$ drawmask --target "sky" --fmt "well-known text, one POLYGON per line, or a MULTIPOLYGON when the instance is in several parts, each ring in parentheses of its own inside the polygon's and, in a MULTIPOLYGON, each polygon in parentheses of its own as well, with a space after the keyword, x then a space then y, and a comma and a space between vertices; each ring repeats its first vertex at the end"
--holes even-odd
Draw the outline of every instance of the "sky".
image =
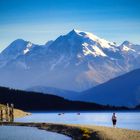
POLYGON ((0 0, 0 52, 6 47, 13 41, 20 38, 30 41, 37 44, 45 44, 49 40, 55 40, 59 35, 65 34, 69 32, 73 29, 78 29, 78 30, 90 32, 98 36, 107 40, 115 42, 121 44, 124 40, 128 40, 136 44, 140 44, 140 0, 0 0))

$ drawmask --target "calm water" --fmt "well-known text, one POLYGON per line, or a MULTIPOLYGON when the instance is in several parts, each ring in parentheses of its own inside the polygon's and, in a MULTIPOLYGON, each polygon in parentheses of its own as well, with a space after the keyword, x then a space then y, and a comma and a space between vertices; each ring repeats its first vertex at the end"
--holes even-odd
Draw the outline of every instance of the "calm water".
POLYGON ((23 127, 17 126, 0 126, 0 140, 47 140, 45 139, 50 140, 70 140, 72 139, 68 137, 63 135, 51 132, 46 131, 44 130, 40 130, 36 128, 32 127, 27 127, 21 126, 23 127))
MULTIPOLYGON (((17 119, 16 120, 16 121, 27 122, 46 122, 57 123, 74 124, 82 124, 95 125, 108 126, 112 127, 111 117, 113 112, 84 112, 79 115, 76 113, 74 113, 70 112, 72 113, 67 113, 60 115, 57 114, 59 113, 34 113, 30 116, 27 116, 23 118, 17 119)), ((121 128, 125 128, 130 129, 140 130, 140 112, 116 112, 117 118, 117 127, 121 128)))

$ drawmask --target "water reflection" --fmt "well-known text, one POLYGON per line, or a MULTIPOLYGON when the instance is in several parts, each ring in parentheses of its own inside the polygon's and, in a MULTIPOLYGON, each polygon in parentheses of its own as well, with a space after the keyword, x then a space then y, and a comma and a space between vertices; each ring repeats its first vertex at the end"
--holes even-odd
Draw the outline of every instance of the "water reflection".
POLYGON ((44 130, 40 130, 36 128, 32 127, 27 127, 21 126, 23 127, 17 126, 0 126, 0 140, 47 140, 45 139, 50 140, 70 140, 72 139, 68 137, 57 133, 49 132, 44 130))

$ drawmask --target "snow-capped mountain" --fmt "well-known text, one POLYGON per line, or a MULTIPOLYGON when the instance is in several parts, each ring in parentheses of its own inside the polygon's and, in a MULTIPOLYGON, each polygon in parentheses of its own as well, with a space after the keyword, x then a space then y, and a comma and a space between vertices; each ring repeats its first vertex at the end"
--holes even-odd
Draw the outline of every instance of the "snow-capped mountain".
POLYGON ((54 41, 50 41, 44 45, 36 45, 30 42, 19 39, 10 44, 5 50, 1 52, 0 57, 0 75, 1 79, 0 81, 0 85, 24 89, 39 85, 44 86, 52 87, 69 90, 81 91, 102 83, 107 81, 117 76, 132 70, 140 67, 140 61, 139 63, 140 53, 140 45, 136 45, 126 41, 119 46, 114 43, 98 37, 90 33, 76 30, 72 30, 72 31, 65 35, 60 36, 54 41))

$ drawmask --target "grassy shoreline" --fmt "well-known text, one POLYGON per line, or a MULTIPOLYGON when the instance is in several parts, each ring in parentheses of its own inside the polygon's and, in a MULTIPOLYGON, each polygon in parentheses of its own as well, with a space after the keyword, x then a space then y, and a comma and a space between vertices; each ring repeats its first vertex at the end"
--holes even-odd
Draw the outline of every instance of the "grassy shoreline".
MULTIPOLYGON (((63 124, 44 123, 39 123, 31 122, 33 123, 17 122, 12 122, 14 123, 8 122, 0 122, 0 125, 20 126, 23 126, 36 127, 39 129, 41 129, 49 131, 55 132, 66 135, 70 137, 75 140, 140 140, 140 131, 124 129, 107 127, 90 125, 85 125, 63 124)), ((14 117, 17 118, 23 117, 31 114, 18 109, 14 109, 14 117)), ((0 108, 1 107, 5 105, 0 104, 0 108)))
MULTIPOLYGON (((28 115, 31 115, 31 113, 26 112, 22 110, 14 108, 14 118, 19 118, 24 117, 28 115)), ((7 105, 0 104, 0 109, 1 107, 5 108, 6 106, 7 105)), ((5 119, 5 115, 4 113, 4 117, 5 119)))
POLYGON ((37 127, 37 128, 49 131, 55 132, 66 135, 70 137, 75 140, 140 140, 140 131, 134 130, 123 129, 117 128, 105 127, 99 126, 81 125, 70 125, 62 124, 44 123, 29 123, 13 122, 15 123, 4 122, 2 123, 1 121, 0 125, 7 125, 18 126, 22 126, 37 127))

